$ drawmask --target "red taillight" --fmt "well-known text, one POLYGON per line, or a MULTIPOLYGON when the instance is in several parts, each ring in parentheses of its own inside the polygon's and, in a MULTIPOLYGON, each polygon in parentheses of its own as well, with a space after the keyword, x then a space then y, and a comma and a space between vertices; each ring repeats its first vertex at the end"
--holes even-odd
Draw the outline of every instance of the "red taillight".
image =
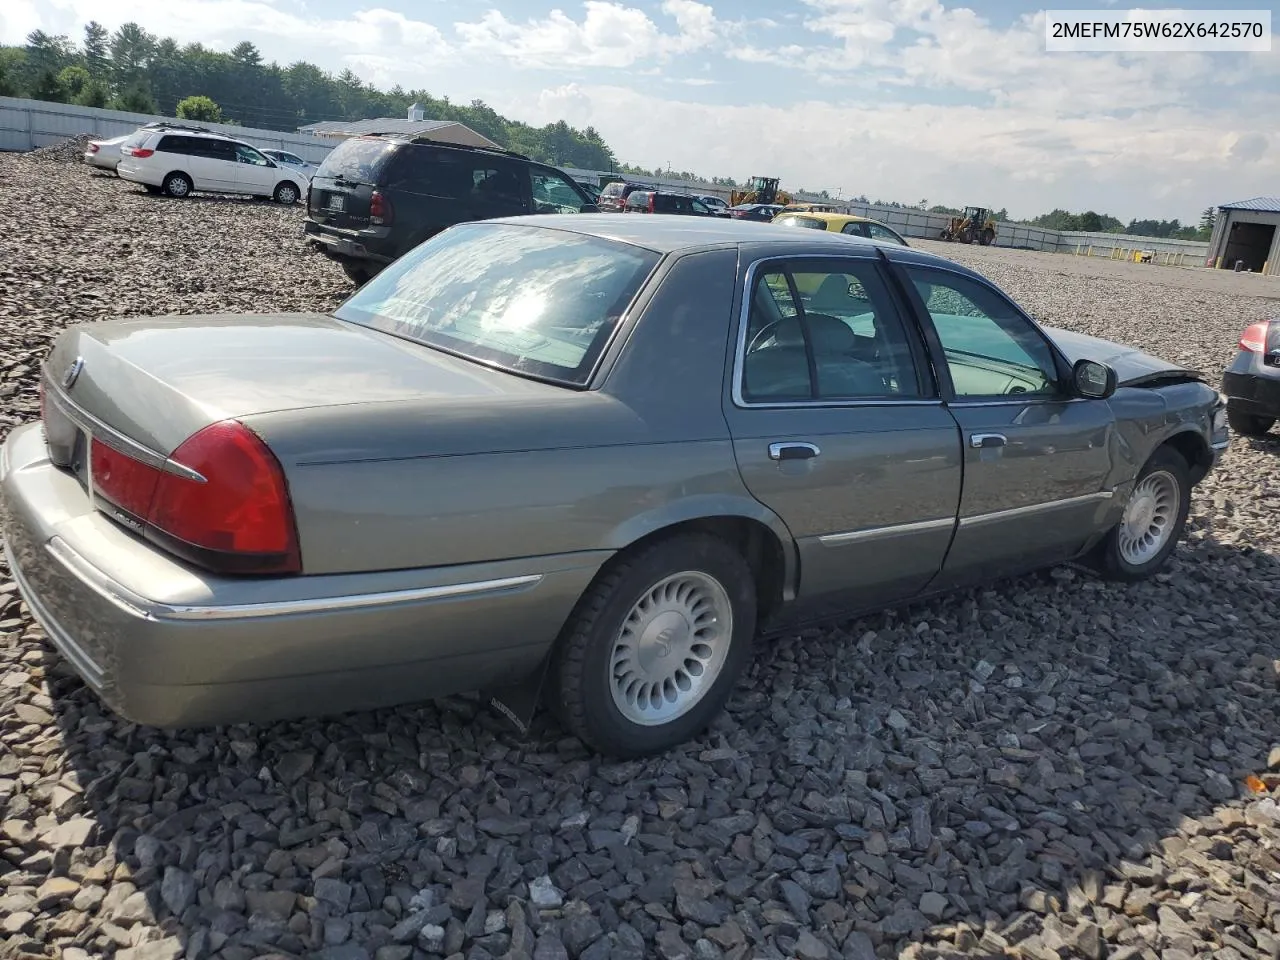
POLYGON ((153 467, 94 439, 91 457, 94 488, 103 498, 144 523, 146 536, 193 563, 224 573, 298 573, 302 567, 287 484, 280 464, 259 437, 238 421, 228 419, 205 428, 183 442, 169 459, 201 476, 201 480, 153 467))
POLYGON ((124 152, 136 158, 147 158, 152 156, 155 151, 149 148, 138 148, 125 148, 124 152))
POLYGON ((1269 327, 1269 321, 1257 321, 1248 326, 1242 335, 1238 344, 1240 348, 1249 352, 1260 353, 1266 353, 1269 327))
POLYGON ((648 208, 648 213, 655 213, 656 207, 656 194, 652 193, 649 195, 648 208))
POLYGON ((99 152, 99 145, 95 143, 90 143, 88 146, 88 152, 93 153, 99 152))
POLYGON ((376 189, 372 194, 370 200, 370 223, 382 225, 390 225, 393 220, 393 211, 390 202, 376 189))

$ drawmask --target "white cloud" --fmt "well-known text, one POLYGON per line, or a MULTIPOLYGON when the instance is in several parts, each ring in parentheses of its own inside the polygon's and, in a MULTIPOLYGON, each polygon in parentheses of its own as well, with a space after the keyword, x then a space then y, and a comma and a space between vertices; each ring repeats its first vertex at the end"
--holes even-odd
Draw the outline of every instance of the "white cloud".
POLYGON ((544 18, 515 22, 496 9, 487 11, 478 22, 458 22, 453 24, 466 50, 506 59, 522 66, 548 68, 567 67, 601 67, 626 68, 650 59, 665 60, 677 54, 692 52, 713 44, 718 36, 719 25, 710 6, 690 0, 664 0, 662 10, 676 22, 677 32, 664 32, 644 11, 608 0, 586 0, 584 18, 578 22, 557 8, 544 18))

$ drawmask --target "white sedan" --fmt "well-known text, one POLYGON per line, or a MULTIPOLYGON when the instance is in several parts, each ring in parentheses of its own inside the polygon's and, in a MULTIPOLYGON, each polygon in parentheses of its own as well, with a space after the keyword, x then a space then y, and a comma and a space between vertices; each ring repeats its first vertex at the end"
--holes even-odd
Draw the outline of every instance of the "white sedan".
POLYGON ((261 152, 283 166, 293 169, 309 179, 313 176, 318 168, 317 164, 309 163, 297 155, 287 151, 275 149, 263 149, 261 152))
POLYGON ((95 167, 115 171, 121 158, 121 146, 130 135, 126 134, 108 139, 95 139, 88 142, 83 158, 85 163, 95 167))

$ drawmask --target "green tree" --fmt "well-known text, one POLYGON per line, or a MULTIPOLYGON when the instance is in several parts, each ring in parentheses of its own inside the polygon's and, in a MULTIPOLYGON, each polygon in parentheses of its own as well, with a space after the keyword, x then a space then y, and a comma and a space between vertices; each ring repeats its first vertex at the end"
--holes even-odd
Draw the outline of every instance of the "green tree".
POLYGON ((222 122, 222 112, 217 103, 207 96, 189 96, 178 103, 175 114, 178 118, 204 122, 222 122))
POLYGON ((37 78, 32 92, 34 99, 51 102, 65 103, 69 101, 68 91, 61 81, 58 75, 51 70, 45 70, 37 78))
POLYGON ((140 84, 134 84, 124 90, 111 100, 109 106, 113 109, 129 112, 147 114, 154 114, 158 111, 154 98, 146 87, 140 84))
POLYGON ((85 26, 83 48, 85 65, 92 77, 98 80, 105 81, 108 77, 110 67, 109 58, 109 46, 110 34, 104 26, 96 21, 91 21, 85 26))
POLYGON ((92 78, 82 89, 78 95, 73 98, 73 102, 79 105, 88 107, 103 108, 107 106, 110 98, 109 90, 105 82, 92 78))
POLYGON ((88 84, 93 80, 88 70, 78 65, 72 65, 64 68, 58 75, 58 81, 68 96, 68 102, 78 102, 78 98, 88 84))
POLYGON ((122 25, 112 37, 110 45, 113 80, 117 88, 122 91, 128 88, 142 85, 147 67, 155 48, 155 39, 136 23, 130 22, 122 25))

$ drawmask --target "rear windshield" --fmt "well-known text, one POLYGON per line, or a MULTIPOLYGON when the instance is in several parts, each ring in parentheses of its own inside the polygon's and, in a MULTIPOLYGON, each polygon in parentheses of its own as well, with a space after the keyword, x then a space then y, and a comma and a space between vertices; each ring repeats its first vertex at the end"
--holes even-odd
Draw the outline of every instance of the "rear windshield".
POLYGON ((344 141, 328 154, 315 175, 320 178, 344 179, 349 181, 370 184, 376 183, 379 176, 398 145, 387 140, 355 138, 344 141))
POLYGON ((468 358, 539 378, 583 386, 621 317, 660 258, 655 252, 609 240, 543 228, 473 222, 452 227, 407 253, 377 275, 336 310, 337 317, 468 358))
POLYGON ((792 215, 778 216, 775 221, 778 225, 795 226, 823 230, 827 229, 824 221, 815 218, 792 215))

